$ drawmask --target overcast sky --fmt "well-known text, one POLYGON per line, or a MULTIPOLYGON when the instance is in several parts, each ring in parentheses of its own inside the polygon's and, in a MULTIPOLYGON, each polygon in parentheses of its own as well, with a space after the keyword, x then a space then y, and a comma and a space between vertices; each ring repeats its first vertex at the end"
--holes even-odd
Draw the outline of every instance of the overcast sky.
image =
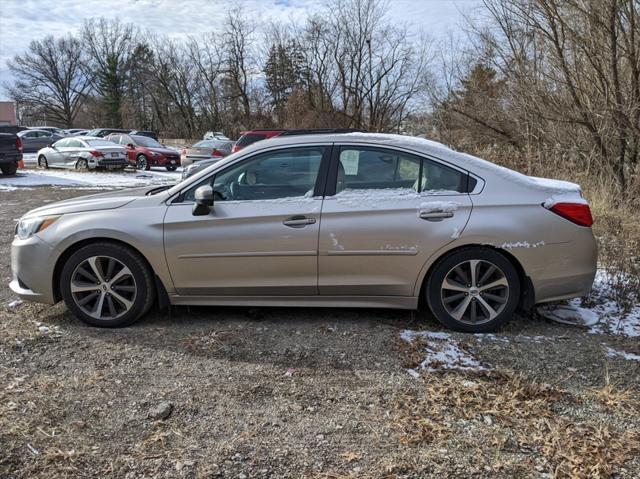
MULTIPOLYGON (((7 60, 24 51, 31 40, 38 39, 48 34, 57 36, 76 31, 85 19, 99 17, 118 18, 122 21, 135 23, 152 31, 177 37, 219 30, 228 9, 237 4, 243 5, 247 13, 255 18, 257 24, 279 19, 286 20, 290 19, 301 20, 310 12, 321 9, 324 2, 319 0, 9 0, 0 0, 0 99, 6 99, 6 93, 1 85, 12 80, 6 65, 7 60)), ((389 16, 393 21, 409 24, 416 32, 424 31, 437 38, 457 29, 463 13, 478 7, 482 0, 389 0, 390 7, 389 16)))

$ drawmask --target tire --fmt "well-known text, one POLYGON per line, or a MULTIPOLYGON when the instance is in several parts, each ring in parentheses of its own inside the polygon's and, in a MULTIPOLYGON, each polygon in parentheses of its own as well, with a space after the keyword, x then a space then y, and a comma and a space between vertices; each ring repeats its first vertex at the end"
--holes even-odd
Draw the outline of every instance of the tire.
POLYGON ((515 312, 519 302, 521 285, 517 270, 507 258, 493 249, 481 247, 461 249, 444 256, 434 265, 426 285, 426 300, 433 314, 442 324, 452 330, 473 333, 482 333, 494 331, 510 320, 515 312), (475 277, 471 274, 472 266, 475 270, 475 277))
POLYGON ((146 156, 142 154, 141 154, 137 156, 136 161, 136 169, 141 170, 148 170, 150 169, 150 165, 148 160, 146 156))
POLYGON ((38 163, 37 161, 38 167, 39 168, 46 169, 50 168, 48 166, 48 162, 45 156, 44 155, 40 155, 38 158, 38 163))
POLYGON ((167 171, 168 171, 172 172, 177 170, 177 166, 173 165, 169 166, 166 166, 167 171))
POLYGON ((109 242, 99 242, 82 247, 70 256, 63 266, 60 277, 61 291, 65 303, 72 314, 85 323, 93 326, 113 328, 131 325, 149 310, 155 298, 155 287, 152 272, 146 262, 137 252, 126 246, 109 242))
POLYGON ((76 170, 85 171, 89 170, 88 169, 88 162, 86 159, 82 158, 81 158, 77 160, 75 167, 76 170))
POLYGON ((18 166, 17 162, 10 162, 12 163, 1 164, 0 169, 4 175, 11 176, 15 175, 17 171, 18 167, 18 166))

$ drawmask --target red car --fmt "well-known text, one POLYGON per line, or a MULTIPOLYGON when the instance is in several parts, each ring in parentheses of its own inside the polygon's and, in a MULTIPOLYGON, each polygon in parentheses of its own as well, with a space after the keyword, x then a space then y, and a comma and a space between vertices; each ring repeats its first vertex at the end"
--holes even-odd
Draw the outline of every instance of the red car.
POLYGON ((148 170, 153 166, 159 166, 164 167, 169 171, 175 171, 180 165, 180 155, 178 151, 166 147, 154 139, 146 136, 117 133, 107 136, 106 139, 126 147, 128 159, 129 163, 139 169, 144 170, 148 170))

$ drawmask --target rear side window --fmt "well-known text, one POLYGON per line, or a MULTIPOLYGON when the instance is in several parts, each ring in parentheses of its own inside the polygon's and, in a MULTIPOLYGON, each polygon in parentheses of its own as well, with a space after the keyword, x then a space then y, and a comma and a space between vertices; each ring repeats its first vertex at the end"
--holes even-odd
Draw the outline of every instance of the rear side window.
POLYGON ((363 147, 342 147, 340 151, 336 192, 347 190, 391 189, 410 189, 417 193, 438 192, 449 192, 462 193, 467 192, 467 174, 433 161, 406 153, 387 149, 363 147))
POLYGON ((249 133, 251 134, 246 134, 240 137, 237 141, 237 145, 241 147, 245 147, 258 141, 263 140, 267 138, 267 136, 263 134, 249 133))
POLYGON ((106 140, 86 140, 86 143, 90 146, 97 146, 95 147, 102 146, 114 146, 114 143, 110 141, 106 140))

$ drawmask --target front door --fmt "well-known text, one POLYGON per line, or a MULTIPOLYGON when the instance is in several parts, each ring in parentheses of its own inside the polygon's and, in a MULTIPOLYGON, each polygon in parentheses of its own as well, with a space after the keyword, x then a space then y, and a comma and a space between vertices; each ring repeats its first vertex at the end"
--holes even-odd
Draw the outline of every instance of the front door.
POLYGON ((317 294, 317 245, 322 197, 315 194, 321 190, 320 164, 328 161, 329 146, 311 146, 274 150, 249 157, 233 164, 193 186, 168 208, 164 224, 165 254, 175 288, 179 294, 212 296, 288 296, 317 294), (213 185, 215 193, 215 202, 209 216, 192 216, 192 207, 195 188, 207 184, 213 185))
POLYGON ((437 250, 456 239, 465 227, 471 211, 472 204, 467 192, 467 174, 438 162, 415 155, 391 149, 360 146, 335 146, 328 191, 323 204, 319 241, 319 295, 392 296, 413 296, 422 267, 437 250))

